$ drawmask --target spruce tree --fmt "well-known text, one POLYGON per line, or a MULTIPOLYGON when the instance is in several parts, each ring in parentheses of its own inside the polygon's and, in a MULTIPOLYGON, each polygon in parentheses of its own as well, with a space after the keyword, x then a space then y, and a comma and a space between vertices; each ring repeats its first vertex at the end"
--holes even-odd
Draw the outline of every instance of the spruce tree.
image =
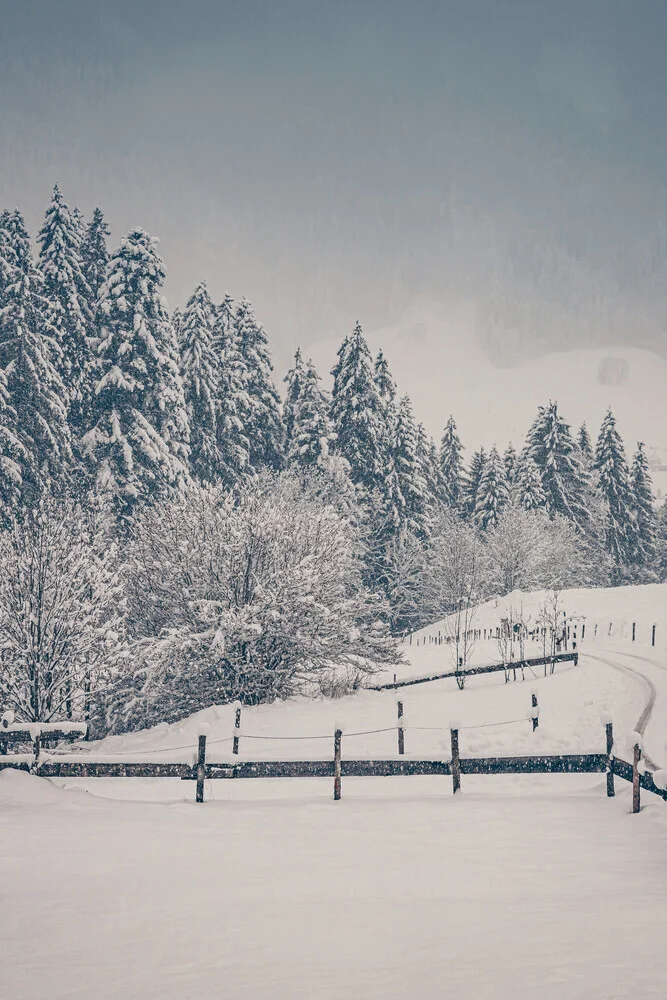
POLYGON ((518 469, 518 457, 515 449, 511 441, 504 453, 504 463, 506 479, 510 490, 513 488, 517 481, 518 469))
POLYGON ((449 506, 456 510, 460 508, 463 498, 463 474, 462 453, 463 449, 457 431, 456 424, 451 414, 444 429, 440 450, 440 474, 439 478, 442 499, 449 506))
POLYGON ((584 467, 580 450, 572 437, 569 425, 559 414, 557 403, 550 402, 547 407, 540 407, 536 418, 529 432, 526 445, 527 452, 534 460, 539 468, 548 511, 550 515, 559 514, 571 521, 581 530, 589 533, 594 530, 588 504, 590 485, 589 475, 584 467))
POLYGON ((423 475, 421 463, 418 452, 418 434, 414 420, 410 398, 406 395, 400 401, 397 411, 393 455, 393 462, 386 485, 387 504, 391 533, 396 536, 402 536, 407 532, 422 538, 428 537, 429 531, 427 485, 423 475))
POLYGON ((107 278, 100 290, 101 338, 98 348, 100 376, 97 380, 89 429, 83 439, 84 450, 92 465, 101 488, 113 495, 121 512, 131 509, 136 502, 174 487, 187 476, 187 417, 181 379, 174 358, 173 334, 161 291, 164 279, 163 263, 156 250, 156 240, 139 228, 131 231, 111 257, 107 278))
POLYGON ((437 449, 433 440, 428 438, 424 425, 420 422, 417 426, 417 455, 422 477, 426 487, 427 505, 429 509, 441 500, 440 474, 437 449))
MULTIPOLYGON (((107 246, 107 238, 110 232, 102 212, 99 208, 95 208, 91 221, 87 228, 80 246, 80 253, 83 275, 90 292, 92 302, 96 304, 101 286, 105 280, 109 259, 109 254, 107 246)), ((93 312, 94 307, 90 306, 93 312)))
POLYGON ((595 457, 595 468, 598 474, 598 489, 603 499, 605 512, 605 536, 606 548, 617 566, 628 566, 632 563, 637 539, 637 530, 633 508, 633 499, 623 443, 617 429, 612 411, 608 410, 602 425, 596 446, 595 457))
POLYGON ((321 380, 311 360, 302 365, 299 394, 293 401, 291 438, 286 457, 288 462, 304 466, 321 466, 328 457, 333 437, 333 431, 330 415, 330 398, 321 386, 321 380))
POLYGON ((473 520, 483 530, 497 526, 500 517, 509 503, 510 499, 504 463, 494 445, 486 459, 477 492, 473 520))
POLYGON ((4 217, 0 245, 0 275, 3 285, 0 301, 0 368, 4 369, 6 404, 21 447, 14 457, 21 463, 22 498, 27 502, 34 503, 44 488, 50 488, 67 474, 72 458, 69 428, 67 422, 67 393, 54 362, 61 363, 61 350, 49 319, 50 307, 43 293, 43 279, 33 260, 28 234, 21 214, 15 210, 4 217))
POLYGON ((305 369, 300 348, 296 349, 293 366, 284 378, 287 388, 283 405, 283 420, 285 435, 284 448, 287 458, 291 454, 294 434, 294 419, 297 402, 301 394, 305 373, 305 369))
POLYGON ((85 374, 89 370, 92 359, 90 336, 92 331, 91 292, 84 276, 80 250, 79 220, 73 218, 56 185, 39 234, 41 271, 44 279, 44 293, 50 305, 50 322, 60 348, 56 364, 67 394, 68 418, 75 439, 81 431, 84 413, 89 403, 87 396, 85 374))
POLYGON ((532 511, 546 507, 547 500, 542 485, 540 470, 530 454, 524 454, 518 462, 516 477, 515 492, 516 501, 520 507, 527 511, 532 511))
POLYGON ((579 429, 578 442, 581 453, 589 466, 593 463, 594 457, 592 443, 586 423, 584 421, 579 429))
POLYGON ((264 468, 279 469, 283 463, 283 448, 284 432, 280 409, 280 399, 272 378, 273 369, 265 330, 257 323, 251 304, 243 298, 236 311, 234 325, 238 350, 245 364, 247 374, 246 387, 249 405, 244 422, 244 431, 249 443, 250 464, 257 470, 264 468))
POLYGON ((26 463, 26 454, 17 427, 17 413, 11 404, 7 382, 7 376, 0 367, 0 528, 4 527, 11 511, 16 508, 20 501, 23 478, 22 471, 26 463))
POLYGON ((656 571, 660 582, 667 582, 667 499, 660 506, 657 516, 656 562, 656 571))
POLYGON ((632 504, 636 527, 633 563, 643 568, 653 568, 656 557, 658 523, 650 467, 643 442, 639 442, 633 460, 631 472, 631 482, 632 504))
POLYGON ((471 458, 470 465, 466 478, 461 480, 460 493, 460 508, 464 518, 469 520, 473 519, 477 503, 480 486, 487 458, 485 450, 482 446, 478 451, 474 452, 471 458))
POLYGON ((349 462, 351 478, 354 484, 362 487, 367 495, 374 489, 382 489, 387 473, 383 444, 384 434, 383 406, 375 380, 371 356, 359 322, 351 336, 345 339, 338 353, 338 361, 332 372, 334 379, 332 399, 332 417, 336 439, 336 451, 349 462))
POLYGON ((213 329, 213 346, 217 359, 217 376, 216 415, 217 443, 221 464, 221 479, 225 487, 230 488, 255 473, 250 461, 250 445, 245 428, 251 406, 247 388, 248 376, 246 364, 239 350, 234 325, 235 306, 231 298, 227 296, 216 308, 213 329))
POLYGON ((212 484, 220 481, 222 469, 217 437, 217 394, 218 360, 213 347, 214 306, 208 293, 205 282, 201 282, 195 289, 186 306, 181 323, 181 368, 185 401, 190 431, 190 470, 193 477, 201 483, 212 484))
POLYGON ((374 364, 374 379, 380 402, 380 417, 381 421, 380 434, 380 445, 382 452, 382 461, 387 470, 390 466, 397 418, 396 403, 397 390, 387 361, 381 349, 377 354, 374 364))
POLYGON ((74 206, 71 211, 71 217, 75 232, 78 239, 79 247, 82 244, 86 237, 87 225, 83 212, 76 206, 74 206))

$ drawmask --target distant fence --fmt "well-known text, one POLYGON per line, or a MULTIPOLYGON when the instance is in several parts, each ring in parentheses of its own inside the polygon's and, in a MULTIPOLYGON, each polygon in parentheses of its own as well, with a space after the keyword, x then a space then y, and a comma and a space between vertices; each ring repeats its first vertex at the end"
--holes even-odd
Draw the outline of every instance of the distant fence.
POLYGON ((458 670, 435 673, 385 683, 378 685, 368 685, 367 689, 376 691, 389 690, 450 678, 464 677, 504 671, 508 680, 509 674, 513 674, 513 679, 516 680, 517 671, 531 670, 534 666, 544 666, 546 675, 546 668, 551 667, 549 672, 553 673, 556 663, 573 662, 576 667, 578 663, 578 652, 567 652, 551 656, 530 658, 474 667, 469 667, 458 670))

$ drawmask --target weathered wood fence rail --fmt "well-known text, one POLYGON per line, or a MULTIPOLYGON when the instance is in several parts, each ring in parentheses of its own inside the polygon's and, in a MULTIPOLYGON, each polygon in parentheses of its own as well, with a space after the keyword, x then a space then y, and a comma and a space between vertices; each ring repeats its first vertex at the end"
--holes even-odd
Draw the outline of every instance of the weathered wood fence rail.
POLYGON ((437 680, 484 674, 503 671, 506 673, 513 672, 515 680, 517 671, 529 669, 536 666, 551 666, 551 673, 556 663, 573 662, 576 667, 578 663, 578 652, 568 652, 546 657, 539 657, 467 668, 460 670, 448 671, 388 682, 378 685, 369 685, 367 689, 376 691, 391 690, 431 682, 437 680))

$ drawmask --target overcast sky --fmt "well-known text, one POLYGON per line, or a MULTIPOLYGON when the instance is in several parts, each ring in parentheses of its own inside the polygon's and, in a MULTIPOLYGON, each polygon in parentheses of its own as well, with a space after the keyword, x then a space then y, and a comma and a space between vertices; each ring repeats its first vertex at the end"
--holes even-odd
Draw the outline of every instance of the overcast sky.
POLYGON ((297 344, 345 334, 356 318, 372 328, 397 320, 416 299, 438 302, 460 287, 474 296, 489 277, 517 283, 517 298, 531 296, 550 266, 535 267, 535 247, 554 253, 558 273, 578 272, 585 297, 591 274, 606 294, 656 296, 650 322, 660 327, 666 213, 667 5, 663 0, 352 0, 188 0, 0 0, 0 206, 22 207, 34 232, 56 181, 87 215, 99 203, 107 216, 115 240, 137 223, 161 238, 170 304, 182 304, 196 282, 205 277, 214 296, 247 294, 282 354, 297 344))

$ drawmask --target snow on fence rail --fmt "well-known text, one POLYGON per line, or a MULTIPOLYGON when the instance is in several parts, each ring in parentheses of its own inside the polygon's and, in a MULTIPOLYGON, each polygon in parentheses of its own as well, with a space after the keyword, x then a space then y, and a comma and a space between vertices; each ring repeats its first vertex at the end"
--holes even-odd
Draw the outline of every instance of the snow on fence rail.
MULTIPOLYGON (((0 769, 14 767, 43 777, 68 778, 123 777, 177 778, 196 781, 196 802, 204 802, 204 781, 216 779, 334 777, 334 800, 342 798, 342 778, 432 775, 448 775, 452 777, 453 793, 459 792, 463 775, 566 773, 607 773, 606 790, 608 796, 615 795, 614 776, 630 781, 633 786, 633 812, 639 812, 641 787, 667 800, 667 771, 647 772, 641 759, 641 737, 634 733, 633 764, 615 758, 612 723, 606 722, 606 753, 462 758, 459 751, 459 727, 454 725, 449 729, 451 753, 433 759, 407 759, 401 754, 394 758, 374 759, 342 759, 343 738, 389 731, 393 728, 345 734, 338 727, 333 734, 333 757, 325 760, 245 761, 208 762, 206 758, 207 735, 199 735, 196 763, 81 760, 57 760, 68 755, 46 754, 44 759, 38 754, 31 760, 31 755, 10 755, 0 758, 0 769)), ((241 737, 231 737, 211 743, 227 742, 241 737)), ((287 740, 301 737, 274 737, 287 740)))
POLYGON ((568 652, 545 657, 526 658, 521 660, 511 661, 419 676, 385 683, 378 685, 369 685, 367 689, 377 691, 388 690, 420 684, 443 679, 477 675, 494 672, 505 671, 507 681, 509 674, 513 672, 513 679, 516 680, 517 671, 531 670, 535 666, 544 666, 546 676, 546 668, 550 666, 550 673, 554 672, 555 664, 569 661, 578 664, 578 652, 568 652))

